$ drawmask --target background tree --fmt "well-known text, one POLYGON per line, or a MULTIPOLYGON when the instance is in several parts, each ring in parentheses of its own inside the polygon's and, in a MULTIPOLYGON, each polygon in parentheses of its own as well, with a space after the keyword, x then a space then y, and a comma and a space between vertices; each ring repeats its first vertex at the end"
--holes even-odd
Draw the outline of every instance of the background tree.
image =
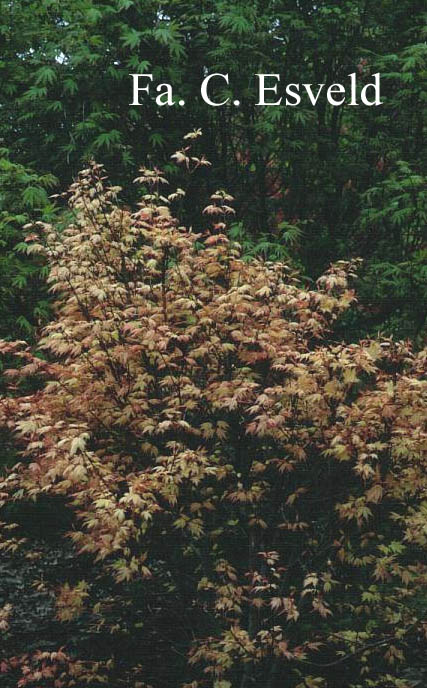
POLYGON ((47 268, 39 258, 29 258, 26 254, 26 246, 23 241, 25 234, 22 229, 23 225, 38 219, 51 220, 55 217, 55 207, 48 197, 49 190, 57 184, 55 177, 48 173, 40 175, 20 164, 13 163, 10 159, 8 150, 4 148, 0 150, 0 333, 2 337, 13 338, 21 336, 31 339, 33 325, 38 322, 46 321, 49 313, 48 297, 46 284, 47 268))

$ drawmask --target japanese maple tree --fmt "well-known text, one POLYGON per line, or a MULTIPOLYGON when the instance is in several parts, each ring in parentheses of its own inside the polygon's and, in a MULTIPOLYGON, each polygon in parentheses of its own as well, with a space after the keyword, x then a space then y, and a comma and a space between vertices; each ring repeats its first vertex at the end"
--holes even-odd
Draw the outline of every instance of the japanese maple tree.
MULTIPOLYGON (((333 336, 334 323, 356 300, 350 284, 358 261, 336 263, 309 289, 286 264, 242 260, 239 245, 227 238, 227 218, 233 214, 231 196, 218 190, 204 212, 209 228, 203 236, 179 225, 171 209, 185 192, 164 193, 167 183, 161 171, 143 169, 138 181, 146 189, 136 213, 120 205, 117 187, 108 186, 101 166, 91 163, 72 186, 69 202, 75 220, 60 234, 51 226, 38 222, 28 237, 28 251, 44 253, 50 265, 49 287, 56 294, 55 317, 41 332, 36 356, 23 342, 3 342, 1 352, 22 362, 7 372, 13 392, 1 400, 0 417, 22 451, 22 461, 6 474, 0 486, 2 503, 54 497, 70 510, 75 523, 68 535, 76 551, 94 562, 80 583, 66 578, 56 592, 57 616, 66 624, 84 614, 91 634, 118 637, 115 653, 94 657, 90 645, 80 657, 67 648, 4 659, 3 670, 17 677, 20 686, 112 685, 195 688, 406 686, 401 674, 409 654, 426 639, 422 592, 426 574, 426 351, 414 354, 408 342, 366 340, 346 346, 333 336), (40 381, 33 391, 20 391, 28 375, 40 381), (95 595, 99 579, 109 588, 105 596, 95 595)), ((23 547, 30 557, 35 546, 6 526, 1 547, 9 551, 23 547)), ((191 141, 174 158, 191 170, 209 163, 191 154, 191 141)), ((14 614, 8 607, 0 618, 14 614)))

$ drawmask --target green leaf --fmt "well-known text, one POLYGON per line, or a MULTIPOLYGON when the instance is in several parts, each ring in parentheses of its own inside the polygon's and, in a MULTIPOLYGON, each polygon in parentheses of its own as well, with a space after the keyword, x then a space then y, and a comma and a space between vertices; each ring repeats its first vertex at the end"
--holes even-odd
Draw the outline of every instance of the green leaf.
POLYGON ((124 46, 133 49, 139 46, 140 43, 143 36, 143 32, 142 32, 130 27, 126 27, 123 31, 122 35, 121 40, 124 46))
POLYGON ((48 84, 50 85, 54 83, 57 77, 56 71, 52 67, 48 66, 42 66, 36 73, 35 84, 39 86, 40 85, 44 85, 48 84))

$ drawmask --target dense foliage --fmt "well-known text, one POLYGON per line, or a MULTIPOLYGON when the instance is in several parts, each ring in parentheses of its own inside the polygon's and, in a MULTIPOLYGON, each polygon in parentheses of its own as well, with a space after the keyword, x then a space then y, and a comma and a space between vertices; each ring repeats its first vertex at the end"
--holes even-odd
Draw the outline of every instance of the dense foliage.
MULTIPOLYGON (((219 189, 203 212, 210 231, 195 233, 175 221, 170 207, 181 202, 182 191, 164 192, 166 181, 159 170, 142 169, 138 182, 148 189, 134 214, 117 201, 118 188, 107 186, 102 168, 92 162, 71 187, 72 222, 59 235, 49 223, 37 222, 28 240, 29 253, 45 256, 50 268, 49 283, 56 297, 53 321, 43 328, 35 356, 24 342, 2 342, 1 353, 22 363, 7 372, 12 392, 1 401, 0 418, 5 430, 14 432, 23 457, 0 484, 4 514, 13 503, 49 500, 69 514, 68 534, 77 560, 53 584, 57 618, 71 628, 57 649, 5 656, 0 668, 18 686, 122 686, 162 688, 344 688, 407 686, 404 666, 416 662, 425 646, 426 522, 426 350, 414 354, 409 343, 372 339, 344 345, 333 331, 356 300, 350 284, 359 262, 337 262, 309 289, 285 263, 242 259, 241 247, 228 237, 227 224, 233 216, 232 197, 219 189), (80 620, 84 642, 76 643, 72 628, 80 620), (88 562, 84 576, 76 578, 81 557, 88 562)), ((1 549, 35 559, 38 542, 3 523, 1 549)), ((209 165, 185 149, 176 158, 190 168, 209 165)), ((6 646, 13 609, 4 606, 0 618, 6 646)), ((49 588, 49 581, 35 581, 36 585, 49 588)))
MULTIPOLYGON (((290 256, 314 280, 334 259, 365 258, 360 295, 366 308, 345 325, 353 337, 381 330, 420 340, 425 329, 425 199, 426 25, 425 4, 420 0, 320 0, 263 0, 244 4, 239 0, 205 0, 201 2, 143 0, 1 0, 0 31, 3 40, 0 67, 0 136, 10 149, 12 161, 34 168, 39 175, 56 174, 65 188, 90 155, 106 165, 111 175, 128 190, 139 166, 154 155, 159 163, 167 164, 167 152, 191 126, 201 126, 207 137, 206 151, 212 162, 211 189, 224 185, 233 194, 242 226, 234 227, 247 253, 260 249, 271 258, 290 256), (375 71, 381 72, 382 107, 332 107, 320 99, 315 108, 306 99, 297 107, 257 107, 257 72, 281 74, 283 82, 327 83, 346 82, 349 73, 357 72, 359 90, 375 71), (183 97, 187 106, 157 107, 153 98, 144 97, 142 107, 131 107, 131 73, 153 73, 155 83, 172 83, 176 102, 183 97), (240 100, 240 107, 209 108, 200 98, 200 84, 205 73, 230 73, 229 95, 240 100)), ((200 199, 205 197, 206 184, 195 185, 183 210, 186 224, 200 228, 200 199)))
POLYGON ((422 0, 202 0, 0 0, 0 683, 7 688, 129 687, 134 688, 418 688, 426 683, 426 352, 427 254, 426 125, 426 7, 422 0), (358 93, 377 71, 381 74, 381 107, 332 106, 320 97, 315 107, 305 97, 298 106, 258 106, 258 73, 280 74, 279 96, 285 83, 342 84, 355 72, 358 93), (217 79, 212 94, 229 105, 210 108, 199 95, 202 77, 213 72, 229 73, 229 88, 217 79), (152 92, 133 107, 131 73, 153 73, 152 92), (157 83, 172 83, 175 106, 159 107, 154 98, 157 83), (192 126, 183 148, 170 159, 169 152, 192 126), (208 160, 198 151, 200 127, 208 160), (119 186, 109 187, 103 166, 119 186))
POLYGON ((39 175, 32 170, 10 161, 8 149, 0 149, 0 337, 31 336, 33 324, 47 319, 48 311, 47 290, 45 285, 46 267, 42 262, 24 257, 22 252, 25 251, 22 228, 28 221, 39 219, 50 220, 55 216, 54 207, 47 194, 57 181, 51 174, 39 175))

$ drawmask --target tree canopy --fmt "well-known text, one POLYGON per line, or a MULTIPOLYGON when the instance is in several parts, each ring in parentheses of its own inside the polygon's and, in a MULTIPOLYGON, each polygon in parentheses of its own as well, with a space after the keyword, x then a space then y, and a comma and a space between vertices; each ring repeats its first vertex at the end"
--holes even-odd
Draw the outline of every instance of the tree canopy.
MULTIPOLYGON (((72 221, 59 235, 50 224, 38 222, 28 237, 28 252, 46 254, 50 269, 49 282, 56 296, 54 319, 42 330, 37 356, 22 342, 2 342, 1 353, 22 363, 6 372, 13 388, 0 405, 0 419, 7 430, 15 433, 23 458, 0 483, 3 506, 43 499, 57 500, 70 515, 68 532, 77 558, 85 555, 90 563, 80 581, 67 569, 54 587, 57 618, 67 624, 83 617, 83 643, 4 659, 3 670, 25 686, 49 686, 96 685, 97 680, 112 685, 195 688, 280 687, 404 686, 404 668, 425 641, 425 601, 426 379, 426 350, 414 355, 409 343, 366 339, 347 345, 333 338, 334 325, 356 300, 350 282, 358 263, 337 262, 308 290, 284 262, 243 261, 241 247, 226 236, 227 218, 233 215, 232 197, 221 190, 213 194, 204 214, 212 219, 212 230, 203 236, 181 226, 169 209, 182 194, 163 192, 166 180, 160 171, 143 168, 137 181, 150 188, 134 214, 117 204, 117 187, 106 186, 102 168, 93 162, 71 187, 72 221), (27 377, 39 379, 37 387, 18 392, 27 377)), ((4 526, 2 549, 37 556, 38 542, 4 526)), ((192 155, 189 164, 206 165, 206 160, 192 155)))

